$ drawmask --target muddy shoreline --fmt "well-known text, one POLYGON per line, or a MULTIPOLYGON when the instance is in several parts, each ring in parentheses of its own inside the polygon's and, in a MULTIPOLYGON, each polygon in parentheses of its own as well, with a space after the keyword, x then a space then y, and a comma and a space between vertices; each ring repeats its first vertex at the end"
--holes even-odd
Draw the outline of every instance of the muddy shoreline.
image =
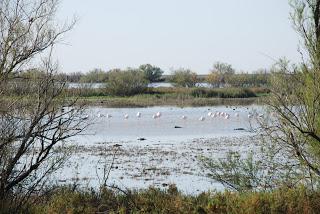
POLYGON ((101 142, 86 146, 76 146, 72 147, 72 156, 67 162, 64 168, 58 174, 58 182, 63 183, 72 183, 76 182, 84 186, 89 186, 96 187, 100 185, 103 179, 103 174, 105 169, 110 170, 107 185, 115 185, 125 189, 145 189, 151 186, 160 188, 164 188, 171 184, 177 185, 178 189, 188 194, 194 194, 211 190, 222 190, 223 186, 208 178, 207 171, 203 169, 200 161, 201 157, 210 157, 214 159, 223 158, 228 151, 238 151, 245 153, 258 147, 259 143, 257 139, 253 136, 246 136, 242 137, 224 137, 208 139, 195 139, 177 144, 175 143, 160 144, 154 143, 138 144, 130 142, 101 142))

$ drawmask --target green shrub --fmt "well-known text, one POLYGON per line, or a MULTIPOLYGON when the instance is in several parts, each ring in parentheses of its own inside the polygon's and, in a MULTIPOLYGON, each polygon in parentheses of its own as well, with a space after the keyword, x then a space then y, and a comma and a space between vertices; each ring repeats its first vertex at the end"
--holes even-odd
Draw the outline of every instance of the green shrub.
POLYGON ((107 81, 108 79, 108 73, 100 69, 95 69, 90 71, 84 75, 80 77, 80 82, 83 83, 103 83, 107 81))
POLYGON ((174 71, 173 70, 170 80, 174 85, 182 87, 194 87, 196 84, 198 80, 197 78, 197 74, 188 69, 179 69, 174 71))
POLYGON ((145 92, 147 90, 147 86, 148 82, 145 78, 145 77, 144 73, 140 70, 134 69, 130 69, 126 70, 114 70, 109 72, 109 79, 107 83, 107 91, 110 95, 123 96, 129 96, 145 92))
POLYGON ((150 82, 157 82, 161 81, 161 78, 164 71, 159 68, 160 67, 153 66, 149 64, 146 64, 139 66, 139 69, 143 71, 145 78, 150 82))

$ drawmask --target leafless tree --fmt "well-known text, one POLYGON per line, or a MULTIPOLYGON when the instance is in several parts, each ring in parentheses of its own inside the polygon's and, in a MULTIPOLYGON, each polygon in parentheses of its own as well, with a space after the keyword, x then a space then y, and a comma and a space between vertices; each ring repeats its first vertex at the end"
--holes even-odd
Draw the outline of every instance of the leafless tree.
POLYGON ((62 38, 65 33, 72 29, 75 23, 74 21, 68 24, 59 25, 54 21, 58 5, 58 0, 0 0, 0 7, 0 121, 0 210, 7 203, 20 206, 34 194, 40 192, 48 179, 49 175, 61 166, 66 156, 64 144, 67 139, 80 133, 86 126, 81 116, 83 108, 75 105, 75 100, 71 101, 64 96, 65 81, 56 76, 58 68, 57 64, 52 62, 52 49, 62 38), (13 97, 7 93, 8 87, 23 70, 32 69, 36 70, 35 75, 20 81, 27 87, 17 96, 13 97))

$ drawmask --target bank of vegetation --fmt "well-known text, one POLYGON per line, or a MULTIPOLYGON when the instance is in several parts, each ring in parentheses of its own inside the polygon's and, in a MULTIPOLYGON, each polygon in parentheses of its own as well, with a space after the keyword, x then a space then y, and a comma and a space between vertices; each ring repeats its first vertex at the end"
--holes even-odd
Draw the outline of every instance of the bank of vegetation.
MULTIPOLYGON (((248 81, 258 74, 246 74, 243 81, 235 81, 232 85, 230 80, 240 78, 243 74, 221 74, 221 78, 215 82, 211 79, 211 83, 206 82, 206 86, 196 84, 200 81, 196 75, 189 70, 185 69, 178 70, 171 76, 173 87, 149 87, 148 84, 163 78, 159 68, 149 65, 144 65, 137 69, 129 69, 123 70, 117 69, 107 72, 97 71, 87 74, 95 83, 100 82, 100 87, 94 87, 94 84, 88 83, 83 84, 79 83, 77 87, 68 87, 68 83, 66 83, 63 95, 70 98, 78 98, 81 103, 85 103, 92 105, 102 104, 105 106, 119 107, 130 106, 134 107, 139 106, 171 105, 180 106, 193 106, 218 105, 227 103, 231 105, 258 103, 262 100, 261 97, 269 96, 270 90, 267 79, 270 78, 269 74, 264 75, 261 82, 256 80, 248 81), (148 74, 140 68, 144 66, 151 70, 148 74), (152 73, 152 68, 157 71, 152 73), (100 80, 104 80, 103 84, 100 80)), ((13 97, 18 97, 28 93, 32 89, 33 81, 44 76, 40 71, 34 69, 20 73, 18 77, 10 81, 7 85, 6 92, 2 96, 13 97)), ((53 77, 62 82, 66 81, 67 78, 58 74, 53 77)))
MULTIPOLYGON (((133 86, 124 86, 121 84, 112 84, 112 87, 97 88, 87 87, 69 88, 65 87, 63 93, 59 96, 72 100, 77 99, 79 104, 96 105, 107 107, 137 107, 160 106, 200 106, 223 105, 239 105, 262 104, 265 99, 270 93, 270 89, 265 87, 243 88, 232 87, 220 88, 213 88, 195 87, 191 88, 181 87, 169 87, 149 88, 136 82, 135 89, 130 88, 133 86)), ((32 92, 32 81, 25 81, 20 83, 14 82, 6 89, 6 93, 3 94, 3 99, 6 98, 6 100, 25 99, 24 95, 32 92)))
MULTIPOLYGON (((243 193, 225 192, 216 193, 212 192, 204 193, 197 195, 185 195, 178 191, 173 184, 165 190, 150 188, 146 190, 137 191, 121 192, 112 189, 104 188, 98 191, 93 189, 89 190, 78 190, 71 187, 60 187, 49 192, 40 198, 33 198, 32 202, 20 207, 20 212, 25 214, 60 213, 80 214, 103 213, 181 213, 218 214, 216 213, 243 214, 272 213, 276 214, 289 213, 295 214, 302 213, 318 213, 320 206, 319 202, 320 196, 320 192, 311 192, 302 187, 294 189, 283 188, 275 190, 271 192, 247 192, 243 193)), ((3 208, 1 213, 12 213, 13 210, 3 208)))

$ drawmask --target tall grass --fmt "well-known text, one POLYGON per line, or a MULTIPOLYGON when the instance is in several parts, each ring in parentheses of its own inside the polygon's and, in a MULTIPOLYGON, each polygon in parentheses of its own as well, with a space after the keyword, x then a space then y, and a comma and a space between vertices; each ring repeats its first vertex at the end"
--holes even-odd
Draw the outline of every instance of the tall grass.
MULTIPOLYGON (((260 97, 269 93, 269 90, 265 88, 215 88, 211 89, 205 88, 185 88, 181 87, 163 88, 149 88, 143 93, 130 96, 111 96, 106 88, 95 88, 85 87, 83 88, 73 88, 65 89, 63 96, 71 98, 77 98, 80 103, 84 103, 90 105, 101 105, 107 107, 137 107, 160 106, 204 106, 227 105, 244 105, 259 104, 263 97, 261 99, 260 97)), ((15 90, 11 89, 1 97, 4 99, 10 100, 22 96, 23 90, 15 90)))
MULTIPOLYGON (((205 88, 191 88, 173 87, 171 88, 150 88, 143 93, 137 94, 133 96, 140 95, 156 95, 159 97, 168 95, 176 97, 181 96, 185 97, 200 98, 247 98, 256 97, 260 94, 266 94, 270 91, 266 88, 211 88, 213 89, 205 88)), ((70 96, 90 97, 97 96, 111 96, 107 89, 99 88, 101 89, 83 88, 78 88, 76 89, 67 89, 66 94, 70 96)))
POLYGON ((259 103, 261 99, 257 99, 262 95, 269 93, 268 89, 262 88, 251 88, 247 89, 241 88, 225 88, 217 89, 195 88, 178 88, 149 88, 145 93, 136 95, 123 97, 117 96, 109 96, 107 89, 68 89, 66 92, 67 96, 74 97, 72 96, 79 97, 81 102, 91 105, 101 105, 109 107, 136 107, 159 106, 167 105, 174 106, 197 106, 220 105, 250 105, 254 103, 259 103))
POLYGON ((60 188, 45 197, 40 198, 37 202, 28 206, 23 209, 22 213, 119 213, 227 213, 231 214, 276 213, 319 213, 320 207, 320 192, 310 192, 306 189, 302 187, 294 189, 287 188, 275 190, 271 192, 256 192, 236 193, 232 192, 210 193, 203 193, 194 196, 181 194, 174 186, 170 186, 167 190, 163 190, 152 188, 146 190, 129 192, 125 194, 108 189, 103 189, 99 191, 89 190, 76 190, 66 187, 60 188))

